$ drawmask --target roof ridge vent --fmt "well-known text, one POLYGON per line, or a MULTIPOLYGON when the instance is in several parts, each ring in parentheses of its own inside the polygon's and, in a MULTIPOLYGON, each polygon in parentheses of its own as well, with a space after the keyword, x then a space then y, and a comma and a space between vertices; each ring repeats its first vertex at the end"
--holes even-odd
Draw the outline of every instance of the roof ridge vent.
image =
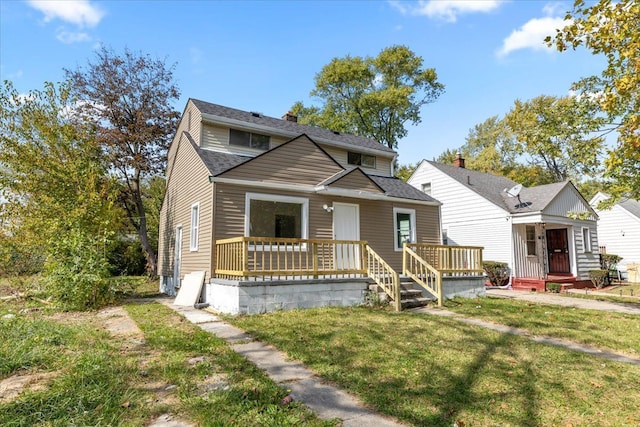
POLYGON ((261 114, 257 112, 253 112, 252 110, 251 115, 254 117, 259 117, 257 118, 261 117, 261 114))
POLYGON ((332 130, 332 132, 336 135, 340 135, 340 132, 336 130, 332 130))

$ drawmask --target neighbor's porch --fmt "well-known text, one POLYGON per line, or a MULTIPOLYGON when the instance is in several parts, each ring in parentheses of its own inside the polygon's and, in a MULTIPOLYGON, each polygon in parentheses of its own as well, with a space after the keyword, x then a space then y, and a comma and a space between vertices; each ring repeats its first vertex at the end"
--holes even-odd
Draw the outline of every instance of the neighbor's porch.
MULTIPOLYGON (((453 246, 416 244, 404 244, 402 274, 396 271, 365 241, 274 238, 239 237, 216 241, 216 263, 212 281, 229 284, 243 282, 255 288, 257 282, 269 282, 261 286, 272 287, 284 284, 293 285, 331 282, 334 290, 340 283, 367 282, 374 281, 394 303, 397 310, 401 310, 401 301, 408 280, 412 281, 437 299, 440 306, 447 292, 443 288, 443 278, 450 284, 452 279, 469 282, 468 277, 482 277, 482 248, 453 246)), ((291 291, 296 293, 297 288, 293 287, 291 291)), ((330 289, 323 286, 324 291, 330 289)))

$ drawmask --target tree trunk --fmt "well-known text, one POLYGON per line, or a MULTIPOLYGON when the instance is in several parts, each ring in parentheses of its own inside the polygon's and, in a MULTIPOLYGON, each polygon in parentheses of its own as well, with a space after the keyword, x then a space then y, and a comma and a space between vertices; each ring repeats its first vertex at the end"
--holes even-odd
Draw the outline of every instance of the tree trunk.
POLYGON ((139 221, 138 226, 138 232, 142 249, 147 263, 146 267, 147 273, 151 278, 157 278, 157 255, 156 251, 152 246, 149 240, 146 217, 146 212, 143 203, 139 185, 137 185, 134 192, 133 196, 139 221))

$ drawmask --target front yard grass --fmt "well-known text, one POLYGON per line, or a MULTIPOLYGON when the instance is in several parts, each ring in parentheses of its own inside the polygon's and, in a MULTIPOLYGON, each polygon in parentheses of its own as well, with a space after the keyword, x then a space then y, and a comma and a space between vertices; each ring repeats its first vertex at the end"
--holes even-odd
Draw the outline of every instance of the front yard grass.
POLYGON ((612 350, 623 353, 636 358, 640 358, 640 317, 635 315, 548 305, 519 300, 490 297, 473 299, 456 298, 445 303, 446 309, 465 316, 477 318, 508 326, 525 329, 535 335, 554 337, 588 345, 605 350, 612 350))
MULTIPOLYGON (((0 299, 0 382, 16 384, 26 379, 33 384, 12 397, 0 392, 0 426, 68 425, 89 426, 141 426, 166 413, 192 423, 204 426, 247 426, 251 425, 278 426, 334 426, 335 422, 321 420, 298 402, 279 405, 289 391, 281 388, 253 365, 232 351, 225 342, 203 331, 170 309, 158 303, 127 303, 123 306, 141 330, 134 336, 113 336, 103 329, 105 318, 94 313, 69 313, 57 312, 47 305, 36 307, 37 300, 24 297, 0 299)), ((7 282, 0 281, 0 288, 6 296, 20 294, 7 282)), ((148 295, 155 292, 149 287, 143 294, 148 295)))
MULTIPOLYGON (((262 315, 236 317, 227 319, 260 339, 271 343, 291 357, 306 364, 323 377, 356 394, 374 409, 416 426, 450 426, 454 424, 472 426, 515 426, 588 425, 611 426, 640 424, 640 388, 640 366, 617 363, 565 349, 533 342, 524 337, 500 333, 439 316, 407 312, 397 313, 366 308, 324 308, 278 312, 262 315)), ((593 317, 593 313, 576 313, 569 328, 577 327, 586 334, 593 317)), ((565 308, 551 307, 542 309, 549 312, 537 321, 544 325, 553 315, 560 319, 565 308)))

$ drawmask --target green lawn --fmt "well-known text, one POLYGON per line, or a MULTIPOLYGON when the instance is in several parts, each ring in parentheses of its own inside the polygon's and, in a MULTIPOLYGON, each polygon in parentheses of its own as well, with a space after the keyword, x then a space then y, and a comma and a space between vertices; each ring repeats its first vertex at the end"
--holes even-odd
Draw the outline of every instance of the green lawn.
POLYGON ((526 329, 533 334, 561 338, 607 350, 621 352, 633 357, 640 358, 640 317, 634 315, 540 304, 519 300, 488 297, 487 298, 471 299, 459 298, 445 302, 445 308, 465 316, 478 318, 513 327, 526 329))
MULTIPOLYGON (((328 308, 279 312, 263 315, 229 318, 231 322, 284 351, 292 358, 307 364, 320 375, 357 395, 372 408, 416 426, 451 426, 456 420, 467 426, 577 426, 586 425, 615 426, 640 424, 640 387, 640 366, 614 362, 552 346, 535 343, 524 337, 505 334, 462 323, 451 318, 408 312, 396 313, 389 311, 364 308, 328 308)), ((578 327, 586 335, 596 313, 576 313, 569 328, 578 327)), ((543 325, 563 316, 564 308, 549 307, 538 323, 543 325)))
MULTIPOLYGON (((320 420, 297 401, 281 407, 280 402, 289 392, 278 386, 253 365, 232 351, 225 342, 205 332, 165 306, 155 303, 128 303, 123 307, 142 330, 142 337, 118 338, 107 334, 95 313, 59 313, 43 305, 37 308, 35 300, 21 299, 0 299, 0 381, 20 375, 38 374, 49 376, 46 380, 37 380, 39 388, 28 389, 15 398, 4 400, 0 395, 0 426, 58 425, 63 426, 142 426, 165 412, 202 426, 332 426, 337 423, 320 420)), ((1 282, 0 297, 15 293, 15 289, 6 282, 1 282)), ((153 294, 153 289, 143 286, 143 294, 153 294)))

